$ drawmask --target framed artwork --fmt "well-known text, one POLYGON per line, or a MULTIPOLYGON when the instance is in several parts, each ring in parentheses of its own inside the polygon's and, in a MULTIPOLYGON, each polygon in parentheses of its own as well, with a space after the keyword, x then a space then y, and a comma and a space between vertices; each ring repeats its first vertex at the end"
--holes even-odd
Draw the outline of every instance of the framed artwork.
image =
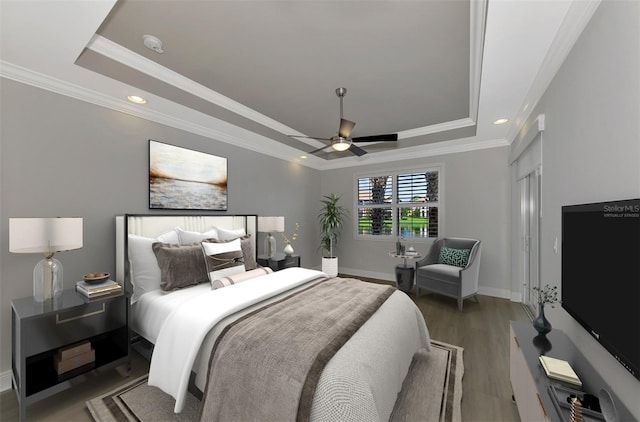
POLYGON ((225 158, 159 142, 149 139, 149 209, 158 209, 227 210, 227 159, 225 158))

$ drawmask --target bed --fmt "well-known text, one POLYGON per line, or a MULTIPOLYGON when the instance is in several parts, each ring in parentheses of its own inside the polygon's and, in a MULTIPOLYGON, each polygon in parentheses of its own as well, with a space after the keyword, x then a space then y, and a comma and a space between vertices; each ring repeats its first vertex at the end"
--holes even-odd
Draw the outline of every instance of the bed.
MULTIPOLYGON (((148 383, 160 388, 176 400, 174 412, 181 412, 188 388, 197 389, 203 396, 203 412, 215 412, 222 421, 225 412, 253 411, 265 418, 268 413, 287 420, 388 420, 391 414, 415 353, 430 348, 429 334, 422 314, 405 294, 389 287, 350 279, 330 279, 322 272, 310 269, 294 268, 274 272, 256 265, 257 217, 253 215, 223 216, 173 215, 129 215, 116 217, 116 235, 117 251, 116 278, 131 295, 130 326, 133 332, 154 345, 148 383), (286 339, 299 339, 303 349, 308 346, 303 333, 331 331, 301 325, 296 327, 296 335, 285 334, 273 328, 273 337, 287 335, 269 345, 269 327, 277 327, 282 315, 304 311, 297 324, 307 324, 309 313, 331 315, 331 309, 318 310, 327 294, 332 294, 345 303, 335 306, 343 318, 352 318, 347 314, 351 308, 362 307, 366 315, 357 315, 342 325, 351 331, 322 362, 315 378, 308 375, 314 371, 295 367, 306 359, 317 366, 319 358, 304 359, 286 339), (292 372, 301 371, 302 379, 293 374, 285 374, 286 380, 278 381, 282 370, 269 363, 274 360, 284 360, 292 372), (288 395, 309 397, 304 407, 302 398, 291 411, 288 395), (261 328, 241 326, 259 317, 263 319, 261 328), (235 263, 234 268, 219 266, 220 256, 235 263), (202 265, 197 251, 204 259, 206 282, 196 268, 202 265), (258 395, 263 400, 252 400, 250 394, 258 395), (283 412, 298 411, 298 417, 283 412), (223 401, 224 409, 216 408, 223 401), (235 344, 223 343, 237 339, 235 344)), ((289 329, 291 322, 282 322, 282 327, 289 329)), ((243 413, 241 418, 250 418, 251 413, 243 413)), ((323 352, 330 347, 318 345, 323 352)))

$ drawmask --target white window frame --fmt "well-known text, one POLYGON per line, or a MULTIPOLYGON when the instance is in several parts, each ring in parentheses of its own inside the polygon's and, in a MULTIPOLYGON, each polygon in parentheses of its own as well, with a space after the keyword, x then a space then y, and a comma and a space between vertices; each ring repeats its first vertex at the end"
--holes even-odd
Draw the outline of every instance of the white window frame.
MULTIPOLYGON (((421 167, 404 168, 354 173, 354 198, 352 212, 354 228, 354 237, 356 240, 379 241, 394 241, 402 238, 397 235, 397 214, 399 209, 414 206, 416 203, 405 203, 399 204, 397 201, 397 176, 401 174, 428 172, 438 171, 438 202, 420 203, 416 205, 427 207, 432 206, 438 207, 438 237, 444 237, 445 196, 444 169, 444 164, 440 163, 421 167), (359 186, 358 181, 362 178, 382 177, 391 175, 393 182, 392 202, 387 204, 371 204, 364 206, 359 206, 359 186), (359 208, 392 208, 392 233, 387 235, 358 234, 359 212, 359 208)), ((432 243, 436 238, 421 238, 413 237, 409 239, 413 243, 432 243)))

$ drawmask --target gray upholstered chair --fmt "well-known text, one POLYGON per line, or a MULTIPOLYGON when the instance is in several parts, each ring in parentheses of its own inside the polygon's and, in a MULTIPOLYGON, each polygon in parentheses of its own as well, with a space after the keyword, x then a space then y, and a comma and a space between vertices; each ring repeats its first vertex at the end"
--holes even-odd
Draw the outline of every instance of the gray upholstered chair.
POLYGON ((456 298, 458 302, 458 308, 461 312, 463 308, 463 300, 473 296, 477 300, 479 267, 481 255, 481 241, 473 239, 461 238, 437 238, 424 258, 416 263, 416 295, 420 296, 420 288, 451 297, 456 298), (460 252, 448 250, 449 254, 444 263, 440 260, 440 254, 443 247, 458 250, 469 250, 469 255, 465 266, 448 265, 460 256, 460 252))

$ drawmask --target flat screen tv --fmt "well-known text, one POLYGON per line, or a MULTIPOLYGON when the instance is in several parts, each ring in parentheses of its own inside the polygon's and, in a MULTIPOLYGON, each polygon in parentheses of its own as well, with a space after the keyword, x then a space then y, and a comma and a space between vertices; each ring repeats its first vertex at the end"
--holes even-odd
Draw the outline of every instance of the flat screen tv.
POLYGON ((562 259, 561 306, 573 317, 636 378, 640 380, 640 198, 616 201, 566 206, 562 206, 562 259))

